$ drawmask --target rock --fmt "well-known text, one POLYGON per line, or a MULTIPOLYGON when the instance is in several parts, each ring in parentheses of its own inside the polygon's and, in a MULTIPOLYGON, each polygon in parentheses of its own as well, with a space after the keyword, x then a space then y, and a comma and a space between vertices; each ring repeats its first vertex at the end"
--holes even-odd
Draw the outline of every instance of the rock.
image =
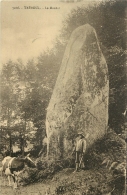
POLYGON ((74 30, 67 45, 61 66, 54 90, 47 110, 46 124, 47 140, 47 149, 49 156, 53 156, 55 158, 60 158, 65 156, 70 155, 73 145, 73 139, 77 132, 82 131, 85 135, 89 132, 89 137, 87 140, 87 148, 89 148, 95 141, 103 136, 106 132, 108 121, 108 102, 109 90, 108 71, 106 62, 104 57, 99 46, 99 43, 95 29, 88 24, 81 26, 74 30))

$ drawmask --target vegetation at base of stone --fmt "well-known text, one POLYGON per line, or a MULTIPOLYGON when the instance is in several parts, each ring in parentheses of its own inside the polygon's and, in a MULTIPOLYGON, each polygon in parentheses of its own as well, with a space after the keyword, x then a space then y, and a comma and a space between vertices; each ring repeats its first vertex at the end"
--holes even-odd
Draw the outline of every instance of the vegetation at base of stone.
POLYGON ((120 138, 117 134, 112 131, 110 131, 105 137, 95 143, 89 150, 85 156, 85 163, 86 167, 85 171, 81 171, 76 174, 75 176, 73 172, 73 177, 71 180, 67 179, 62 180, 58 185, 56 188, 56 194, 60 194, 71 195, 81 194, 88 195, 86 194, 93 195, 102 195, 106 194, 119 195, 124 195, 125 193, 125 145, 124 140, 120 138))
POLYGON ((76 194, 85 195, 117 195, 123 195, 125 191, 123 191, 123 188, 120 190, 117 189, 117 185, 115 186, 108 183, 110 182, 106 181, 111 178, 111 173, 106 173, 106 171, 105 169, 103 173, 98 170, 93 173, 91 173, 91 171, 82 172, 84 171, 79 172, 77 176, 76 174, 75 177, 71 178, 71 181, 70 181, 66 179, 62 180, 58 186, 56 188, 56 194, 58 195, 62 194, 67 195, 78 195, 76 194), (103 174, 105 174, 106 177, 105 178, 103 174), (80 180, 79 182, 79 178, 80 176, 80 180))
POLYGON ((35 167, 34 169, 27 167, 23 172, 19 177, 20 177, 20 182, 21 182, 26 185, 27 184, 31 184, 29 183, 44 181, 45 179, 49 179, 53 178, 53 175, 58 172, 62 170, 67 167, 73 167, 74 169, 74 160, 70 158, 58 161, 51 160, 47 162, 47 160, 46 158, 42 159, 44 160, 36 159, 37 169, 35 167))
POLYGON ((110 131, 107 135, 100 140, 96 141, 96 143, 86 152, 85 159, 84 158, 86 166, 90 169, 92 169, 100 167, 104 159, 108 159, 110 164, 113 162, 121 162, 121 163, 125 161, 125 141, 118 136, 117 134, 112 131, 110 131))
POLYGON ((87 152, 84 159, 86 168, 76 173, 73 172, 75 167, 75 161, 74 156, 70 156, 70 158, 58 161, 51 160, 47 162, 47 158, 41 158, 41 157, 36 160, 37 166, 38 169, 33 169, 27 168, 23 174, 22 174, 20 182, 23 182, 23 184, 28 184, 33 182, 38 181, 38 182, 47 180, 56 182, 55 193, 56 195, 60 194, 64 194, 66 195, 71 194, 75 195, 79 193, 82 194, 101 195, 112 192, 113 195, 123 195, 125 190, 125 145, 124 140, 120 138, 117 134, 112 131, 110 131, 105 137, 95 143, 87 152))

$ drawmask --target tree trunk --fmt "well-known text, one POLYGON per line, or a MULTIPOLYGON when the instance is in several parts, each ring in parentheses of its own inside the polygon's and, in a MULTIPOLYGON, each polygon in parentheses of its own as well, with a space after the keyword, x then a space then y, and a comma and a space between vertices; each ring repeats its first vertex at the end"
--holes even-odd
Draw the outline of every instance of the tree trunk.
POLYGON ((22 146, 21 145, 22 149, 22 156, 24 156, 24 152, 25 144, 25 138, 26 126, 26 110, 25 113, 25 122, 23 135, 22 146))
POLYGON ((8 112, 7 125, 7 129, 9 133, 9 146, 10 156, 11 156, 13 151, 12 146, 12 139, 11 135, 10 122, 10 115, 9 106, 8 108, 8 112))

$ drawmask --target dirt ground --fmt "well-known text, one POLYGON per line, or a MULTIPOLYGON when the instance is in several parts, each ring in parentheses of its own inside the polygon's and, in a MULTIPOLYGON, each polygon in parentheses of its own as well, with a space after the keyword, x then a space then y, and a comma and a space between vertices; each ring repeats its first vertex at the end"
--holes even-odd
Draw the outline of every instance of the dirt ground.
POLYGON ((8 182, 6 177, 6 179, 5 184, 3 178, 0 177, 0 195, 46 195, 46 191, 47 193, 49 189, 51 184, 51 180, 50 183, 49 185, 49 183, 44 181, 45 182, 30 184, 31 185, 22 186, 20 183, 19 186, 17 189, 13 189, 13 186, 9 187, 11 186, 8 186, 8 182))
MULTIPOLYGON (((13 189, 13 187, 8 186, 8 183, 6 179, 5 185, 4 187, 4 182, 1 182, 0 186, 1 190, 0 195, 46 195, 46 190, 47 192, 50 186, 49 184, 44 182, 32 184, 26 186, 22 186, 20 185, 17 189, 13 189)), ((0 179, 2 180, 1 177, 0 179)))
MULTIPOLYGON (((73 195, 82 195, 86 194, 87 189, 87 185, 89 186, 91 185, 94 189, 102 180, 101 184, 103 185, 99 186, 102 188, 102 186, 106 188, 108 187, 105 184, 105 180, 107 176, 106 173, 104 176, 103 173, 96 173, 95 175, 95 172, 90 170, 83 171, 83 170, 79 172, 74 172, 74 169, 68 168, 69 169, 65 169, 54 175, 53 179, 49 179, 45 181, 39 182, 41 183, 36 183, 25 186, 19 186, 18 189, 13 189, 13 187, 6 186, 8 185, 7 181, 7 179, 4 187, 4 183, 3 178, 1 178, 1 190, 0 195, 49 195, 47 194, 54 195, 58 194, 73 195), (56 193, 56 189, 58 190, 56 193), (95 176, 96 174, 96 178, 95 176)), ((109 191, 111 190, 110 188, 109 191)))

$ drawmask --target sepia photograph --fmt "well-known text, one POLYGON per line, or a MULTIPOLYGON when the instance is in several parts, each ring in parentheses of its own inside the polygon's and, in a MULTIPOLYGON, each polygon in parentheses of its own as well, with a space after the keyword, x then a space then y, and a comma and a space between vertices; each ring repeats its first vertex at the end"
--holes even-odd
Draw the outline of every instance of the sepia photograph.
POLYGON ((127 122, 127 28, 127 0, 47 0, 33 1, 3 0, 0 7, 1 13, 0 24, 0 47, 1 51, 0 58, 0 192, 1 195, 126 195, 126 166, 127 122))

